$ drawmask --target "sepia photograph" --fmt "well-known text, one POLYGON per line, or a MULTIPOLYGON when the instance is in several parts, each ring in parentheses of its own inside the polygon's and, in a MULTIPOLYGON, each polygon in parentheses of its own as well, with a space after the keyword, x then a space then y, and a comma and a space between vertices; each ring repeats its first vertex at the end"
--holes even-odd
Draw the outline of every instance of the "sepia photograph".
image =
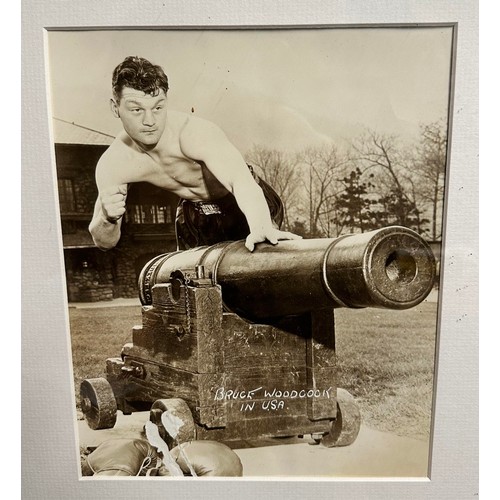
POLYGON ((451 24, 239 29, 48 29, 45 50, 48 107, 66 298, 76 440, 84 480, 100 476, 193 477, 426 479, 430 477, 441 293, 454 77, 456 26, 451 24))

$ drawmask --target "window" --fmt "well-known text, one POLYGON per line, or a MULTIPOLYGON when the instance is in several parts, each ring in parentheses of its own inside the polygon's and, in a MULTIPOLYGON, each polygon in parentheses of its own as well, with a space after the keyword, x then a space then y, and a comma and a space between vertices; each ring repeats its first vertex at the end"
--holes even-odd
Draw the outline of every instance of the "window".
POLYGON ((61 213, 74 212, 75 210, 75 201, 73 181, 72 179, 58 179, 58 185, 59 197, 60 209, 61 213))
POLYGON ((153 224, 172 223, 172 214, 169 206, 151 205, 142 204, 140 205, 132 205, 129 210, 128 217, 129 222, 136 224, 153 224))

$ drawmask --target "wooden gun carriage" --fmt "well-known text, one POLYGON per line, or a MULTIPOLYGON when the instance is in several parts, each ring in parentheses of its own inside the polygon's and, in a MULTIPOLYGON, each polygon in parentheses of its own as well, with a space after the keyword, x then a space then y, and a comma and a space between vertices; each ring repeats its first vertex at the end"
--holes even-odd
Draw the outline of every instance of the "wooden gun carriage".
POLYGON ((118 408, 125 414, 149 408, 151 420, 158 424, 167 443, 174 442, 160 423, 164 411, 181 425, 176 442, 198 439, 210 439, 228 443, 242 440, 310 434, 327 447, 351 444, 358 434, 360 423, 359 411, 352 397, 338 386, 338 370, 335 349, 334 309, 340 307, 374 307, 405 309, 417 305, 428 295, 434 283, 435 263, 430 247, 418 234, 406 228, 393 226, 362 234, 348 235, 335 239, 317 239, 281 242, 277 245, 259 244, 251 255, 240 240, 157 256, 145 266, 139 279, 139 291, 142 304, 142 325, 133 327, 132 343, 124 345, 120 357, 107 359, 106 378, 86 379, 81 384, 81 408, 90 427, 96 429, 114 427, 118 408))

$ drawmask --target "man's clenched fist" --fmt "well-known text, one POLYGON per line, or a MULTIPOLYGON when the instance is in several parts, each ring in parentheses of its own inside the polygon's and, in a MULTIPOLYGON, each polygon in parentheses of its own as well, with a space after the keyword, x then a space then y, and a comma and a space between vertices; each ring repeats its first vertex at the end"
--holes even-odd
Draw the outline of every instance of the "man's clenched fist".
POLYGON ((119 219, 124 215, 126 209, 125 207, 125 203, 127 191, 127 187, 126 183, 121 185, 108 187, 101 192, 100 198, 103 215, 106 220, 111 223, 116 224, 119 219))

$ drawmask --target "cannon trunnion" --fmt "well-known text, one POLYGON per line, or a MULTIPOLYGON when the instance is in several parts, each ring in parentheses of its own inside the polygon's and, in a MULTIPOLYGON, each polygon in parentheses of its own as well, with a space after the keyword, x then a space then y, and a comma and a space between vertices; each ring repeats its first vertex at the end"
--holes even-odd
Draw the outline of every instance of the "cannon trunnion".
POLYGON ((414 232, 400 226, 333 239, 285 241, 276 246, 262 244, 250 255, 242 242, 232 242, 159 256, 146 265, 139 280, 143 325, 133 327, 131 343, 124 346, 120 357, 107 359, 107 379, 90 379, 82 383, 82 410, 92 429, 114 426, 116 408, 126 413, 150 408, 150 419, 159 425, 167 442, 173 439, 162 425, 163 413, 182 425, 175 442, 201 439, 234 442, 242 440, 310 434, 327 446, 342 446, 353 442, 359 430, 360 416, 352 397, 338 386, 338 372, 335 349, 334 307, 383 307, 397 309, 412 307, 422 301, 432 288, 434 277, 434 259, 428 245, 414 232))

